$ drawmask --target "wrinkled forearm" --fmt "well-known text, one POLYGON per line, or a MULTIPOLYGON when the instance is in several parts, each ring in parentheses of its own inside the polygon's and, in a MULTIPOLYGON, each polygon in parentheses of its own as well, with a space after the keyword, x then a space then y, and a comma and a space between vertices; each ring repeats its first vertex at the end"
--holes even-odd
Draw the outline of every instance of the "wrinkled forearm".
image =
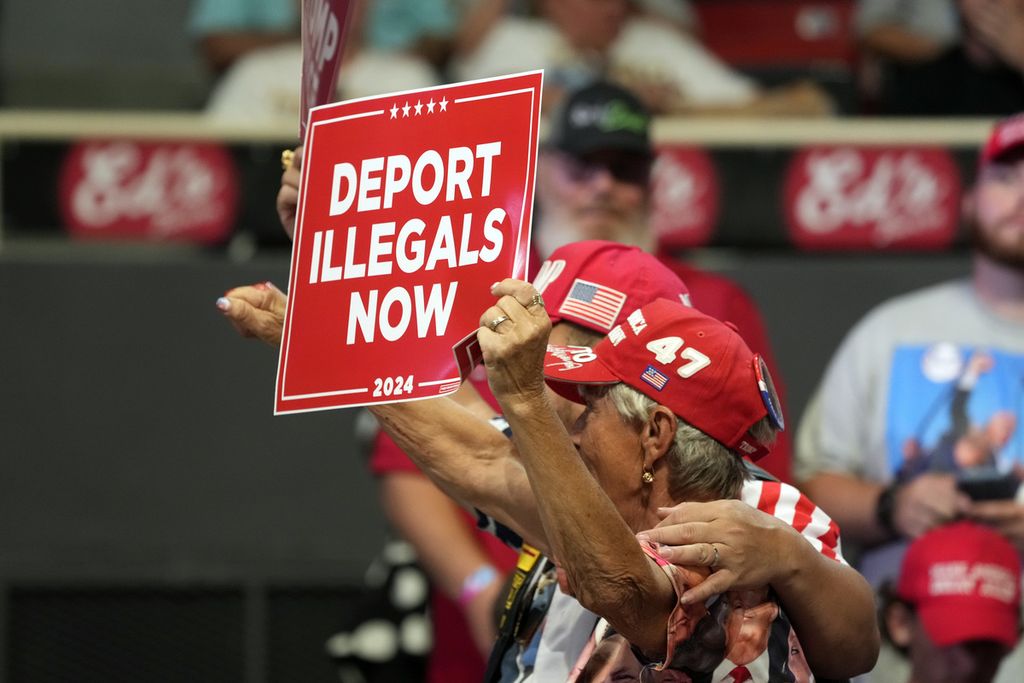
MULTIPOLYGON (((645 652, 660 654, 664 650, 667 622, 676 597, 668 578, 644 555, 631 531, 613 504, 587 469, 553 410, 546 405, 528 405, 522 408, 506 409, 506 416, 537 503, 537 507, 553 556, 565 572, 572 592, 583 606, 605 618, 624 637, 645 652)), ((546 404, 546 396, 536 400, 546 404)))
POLYGON ((546 544, 525 472, 516 457, 513 445, 507 437, 471 411, 446 397, 429 400, 371 406, 370 410, 377 418, 384 430, 396 443, 439 488, 465 506, 480 509, 508 526, 537 547, 543 549, 546 544))

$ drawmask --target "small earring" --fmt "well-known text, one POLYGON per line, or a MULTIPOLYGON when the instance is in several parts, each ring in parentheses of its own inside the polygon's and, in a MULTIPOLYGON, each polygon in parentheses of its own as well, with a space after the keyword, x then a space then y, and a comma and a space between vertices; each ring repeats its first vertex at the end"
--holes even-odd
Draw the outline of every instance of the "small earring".
POLYGON ((642 474, 641 480, 646 484, 650 484, 654 481, 654 477, 653 472, 649 470, 645 470, 642 474))

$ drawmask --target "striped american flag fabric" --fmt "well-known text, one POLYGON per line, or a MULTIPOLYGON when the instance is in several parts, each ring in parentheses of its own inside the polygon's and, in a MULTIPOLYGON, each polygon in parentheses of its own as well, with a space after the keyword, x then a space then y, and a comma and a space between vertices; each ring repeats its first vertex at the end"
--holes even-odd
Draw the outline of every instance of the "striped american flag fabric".
POLYGON ((625 294, 611 288, 577 278, 565 299, 559 308, 559 313, 572 316, 578 319, 595 325, 605 332, 609 331, 614 325, 627 298, 625 294))
POLYGON ((669 380, 669 378, 649 364, 642 374, 641 379, 659 391, 662 390, 669 380))
POLYGON ((788 484, 775 481, 750 480, 745 482, 742 488, 741 499, 746 503, 791 525, 820 553, 844 564, 848 564, 842 554, 838 525, 822 510, 796 488, 788 484))

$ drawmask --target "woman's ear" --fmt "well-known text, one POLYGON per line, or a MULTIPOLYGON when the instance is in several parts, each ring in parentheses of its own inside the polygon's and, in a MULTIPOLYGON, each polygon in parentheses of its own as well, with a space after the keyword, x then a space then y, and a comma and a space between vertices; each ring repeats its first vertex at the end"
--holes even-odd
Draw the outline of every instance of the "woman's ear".
POLYGON ((669 451, 673 443, 678 426, 678 418, 666 407, 658 405, 652 411, 642 430, 641 441, 646 467, 653 468, 655 462, 669 451))
POLYGON ((902 649, 908 648, 912 640, 914 622, 916 617, 908 606, 898 601, 887 606, 883 615, 887 632, 894 645, 902 649))

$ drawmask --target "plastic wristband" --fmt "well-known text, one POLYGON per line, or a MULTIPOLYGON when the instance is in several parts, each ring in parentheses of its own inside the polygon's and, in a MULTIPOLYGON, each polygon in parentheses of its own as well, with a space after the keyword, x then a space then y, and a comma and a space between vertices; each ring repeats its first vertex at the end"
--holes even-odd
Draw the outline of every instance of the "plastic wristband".
POLYGON ((486 588, 498 577, 498 573, 494 566, 487 564, 479 567, 464 579, 458 598, 458 603, 464 608, 480 593, 486 588))

